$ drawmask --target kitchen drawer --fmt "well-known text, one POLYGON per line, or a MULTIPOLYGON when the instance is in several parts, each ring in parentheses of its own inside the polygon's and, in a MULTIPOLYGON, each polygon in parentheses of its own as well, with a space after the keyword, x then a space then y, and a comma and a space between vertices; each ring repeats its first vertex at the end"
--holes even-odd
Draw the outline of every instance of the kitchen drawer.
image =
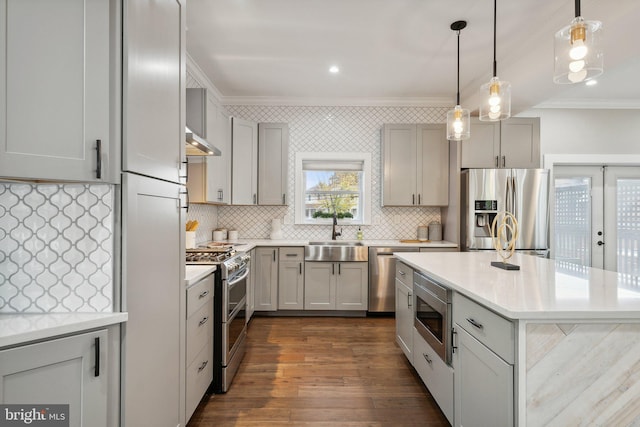
POLYGON ((210 274, 187 289, 187 318, 194 314, 197 311, 205 304, 211 300, 213 296, 214 282, 214 274, 210 274))
POLYGON ((187 327, 186 325, 187 335, 186 339, 187 347, 186 354, 187 360, 187 364, 190 364, 196 356, 207 343, 209 343, 213 335, 213 303, 209 298, 209 303, 204 305, 195 313, 187 319, 187 327))
POLYGON ((453 426, 454 376, 453 368, 447 365, 427 343, 417 330, 413 327, 413 357, 414 367, 447 418, 453 426))
POLYGON ((407 265, 402 262, 398 261, 396 263, 396 279, 400 281, 411 289, 413 289, 413 269, 407 265))
MULTIPOLYGON (((188 366, 186 374, 186 409, 187 419, 189 419, 195 410, 205 393, 213 379, 213 349, 212 345, 207 345, 196 357, 194 361, 188 366)), ((209 344, 212 344, 210 339, 209 344)))
POLYGON ((279 261, 304 261, 304 247, 279 247, 279 261))
POLYGON ((452 306, 453 314, 453 321, 507 362, 513 365, 515 358, 515 328, 513 323, 499 315, 463 296, 458 293, 454 293, 452 306))

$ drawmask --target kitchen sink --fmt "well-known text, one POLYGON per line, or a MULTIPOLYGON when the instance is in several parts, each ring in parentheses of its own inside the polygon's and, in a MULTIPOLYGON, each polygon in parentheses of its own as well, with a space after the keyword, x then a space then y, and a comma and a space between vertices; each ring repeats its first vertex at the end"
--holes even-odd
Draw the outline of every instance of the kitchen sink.
POLYGON ((320 241, 318 242, 310 242, 305 248, 305 261, 310 262, 368 262, 368 247, 361 242, 339 241, 320 241))

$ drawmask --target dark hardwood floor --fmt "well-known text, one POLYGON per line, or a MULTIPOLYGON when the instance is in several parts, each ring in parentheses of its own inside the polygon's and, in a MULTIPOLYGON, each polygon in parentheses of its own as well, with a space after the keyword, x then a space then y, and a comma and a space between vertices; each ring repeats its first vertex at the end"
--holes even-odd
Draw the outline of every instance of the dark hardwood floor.
POLYGON ((249 327, 247 353, 228 393, 205 397, 192 417, 187 427, 236 426, 449 426, 448 422, 395 342, 394 318, 254 317, 249 327))

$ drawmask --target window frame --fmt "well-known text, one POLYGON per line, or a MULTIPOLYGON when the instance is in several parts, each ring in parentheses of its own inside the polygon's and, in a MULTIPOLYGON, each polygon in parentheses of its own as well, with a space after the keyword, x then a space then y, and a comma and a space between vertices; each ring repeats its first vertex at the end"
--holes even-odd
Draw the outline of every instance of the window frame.
POLYGON ((297 152, 295 159, 295 224, 314 225, 324 225, 333 223, 331 218, 327 218, 307 219, 305 213, 305 199, 304 176, 303 163, 316 161, 326 163, 337 162, 361 162, 363 166, 362 169, 362 189, 360 194, 362 211, 361 219, 338 219, 338 223, 343 223, 361 225, 367 225, 371 224, 371 209, 372 195, 371 184, 372 180, 371 153, 357 152, 339 152, 335 153, 323 152, 297 152))

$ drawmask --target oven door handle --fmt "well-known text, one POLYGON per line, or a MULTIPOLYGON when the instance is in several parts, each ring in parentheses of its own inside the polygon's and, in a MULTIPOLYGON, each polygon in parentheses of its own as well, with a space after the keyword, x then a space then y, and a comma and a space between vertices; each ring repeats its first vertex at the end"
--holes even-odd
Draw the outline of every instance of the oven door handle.
POLYGON ((229 314, 225 323, 231 323, 242 309, 246 308, 246 297, 243 297, 239 303, 236 306, 233 311, 229 314))
POLYGON ((249 273, 249 269, 245 269, 245 271, 242 275, 238 277, 234 277, 234 279, 233 280, 228 282, 228 287, 230 288, 234 286, 234 285, 248 277, 249 273))

